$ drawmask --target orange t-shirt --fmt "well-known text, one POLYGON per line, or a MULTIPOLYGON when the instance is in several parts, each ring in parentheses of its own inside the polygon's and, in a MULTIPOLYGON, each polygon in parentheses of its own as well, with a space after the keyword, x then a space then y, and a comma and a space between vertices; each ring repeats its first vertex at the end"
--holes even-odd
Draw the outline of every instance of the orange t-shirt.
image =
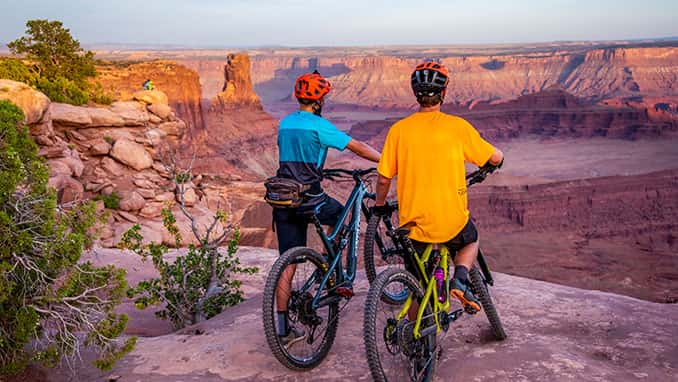
POLYGON ((487 162, 495 150, 493 146, 483 139, 472 125, 462 118, 437 111, 433 112, 417 112, 395 123, 389 130, 378 166, 378 172, 389 179, 397 175, 397 190, 400 225, 415 223, 411 231, 410 237, 415 240, 430 243, 442 243, 451 239, 461 231, 468 221, 469 217, 467 202, 465 172, 465 161, 481 166, 487 162))

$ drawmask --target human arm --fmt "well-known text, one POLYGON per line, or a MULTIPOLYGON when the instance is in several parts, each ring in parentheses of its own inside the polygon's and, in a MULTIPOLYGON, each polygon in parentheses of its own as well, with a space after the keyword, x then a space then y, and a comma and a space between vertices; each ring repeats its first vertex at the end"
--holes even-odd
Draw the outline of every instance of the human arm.
POLYGON ((364 142, 353 139, 351 139, 346 147, 351 151, 359 156, 369 160, 373 162, 378 163, 380 159, 380 153, 370 146, 364 142))
POLYGON ((385 206, 387 196, 390 189, 392 179, 379 174, 377 182, 376 193, 376 201, 375 206, 385 206))

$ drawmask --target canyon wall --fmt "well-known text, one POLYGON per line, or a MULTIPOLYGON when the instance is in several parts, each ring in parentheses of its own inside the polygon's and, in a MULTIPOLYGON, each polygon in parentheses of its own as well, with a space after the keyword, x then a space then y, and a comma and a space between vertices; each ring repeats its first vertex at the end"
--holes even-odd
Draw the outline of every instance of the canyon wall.
POLYGON ((636 99, 661 97, 675 104, 678 100, 678 47, 649 47, 645 48, 615 48, 578 51, 560 51, 498 55, 469 55, 447 56, 439 53, 429 56, 345 56, 324 51, 316 55, 310 52, 263 54, 252 56, 252 77, 257 91, 265 102, 275 102, 289 97, 291 83, 299 74, 316 68, 331 80, 333 86, 332 101, 336 103, 393 108, 408 108, 414 105, 409 82, 409 75, 416 64, 426 57, 440 59, 450 70, 450 84, 447 101, 470 108, 478 103, 505 101, 557 85, 569 92, 592 102, 613 98, 636 99))
MULTIPOLYGON (((651 108, 645 108, 640 105, 634 107, 624 104, 615 106, 609 105, 589 105, 585 99, 574 97, 556 86, 543 91, 523 96, 508 102, 496 104, 480 104, 470 110, 456 105, 443 105, 443 111, 465 118, 488 140, 505 140, 529 135, 544 138, 552 138, 605 137, 623 139, 674 137, 678 134, 678 117, 671 113, 651 108)), ((382 146, 389 128, 398 119, 387 119, 361 122, 352 126, 349 134, 357 139, 366 140, 377 147, 382 146)))
POLYGON ((678 170, 673 169, 640 175, 605 177, 554 183, 517 186, 491 186, 475 187, 469 194, 469 205, 480 226, 507 231, 578 231, 592 237, 609 237, 618 236, 625 237, 652 232, 665 234, 664 244, 678 245, 678 237, 671 238, 678 228, 678 170))

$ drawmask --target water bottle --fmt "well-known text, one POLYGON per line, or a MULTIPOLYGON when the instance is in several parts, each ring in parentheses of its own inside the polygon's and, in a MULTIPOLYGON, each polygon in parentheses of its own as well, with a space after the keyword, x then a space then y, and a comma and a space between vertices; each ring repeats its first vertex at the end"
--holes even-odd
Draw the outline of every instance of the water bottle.
POLYGON ((434 276, 436 280, 436 285, 438 293, 438 298, 439 302, 444 303, 446 300, 446 293, 444 285, 445 285, 444 280, 444 272, 442 268, 441 267, 437 267, 434 272, 434 276))

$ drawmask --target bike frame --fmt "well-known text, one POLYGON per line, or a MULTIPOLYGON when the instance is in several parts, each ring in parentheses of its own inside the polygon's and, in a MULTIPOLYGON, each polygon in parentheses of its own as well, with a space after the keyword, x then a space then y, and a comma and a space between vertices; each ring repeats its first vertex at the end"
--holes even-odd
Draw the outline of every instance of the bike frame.
MULTIPOLYGON (((414 256, 421 278, 422 285, 426 285, 426 289, 423 297, 419 304, 416 320, 414 326, 414 335, 416 340, 426 335, 435 327, 436 332, 440 332, 441 326, 439 312, 442 311, 448 312, 451 306, 449 293, 444 303, 441 303, 438 298, 438 293, 435 278, 430 275, 426 272, 426 266, 432 254, 435 253, 433 244, 429 244, 421 255, 415 252, 414 256), (430 303, 432 298, 433 315, 435 320, 435 325, 425 329, 423 334, 421 328, 422 321, 426 306, 430 303)), ((449 290, 449 250, 445 245, 440 245, 440 260, 439 265, 443 269, 444 275, 445 290, 449 290)), ((396 317, 399 321, 407 315, 412 303, 413 295, 410 293, 406 300, 404 305, 396 317)), ((439 264, 433 264, 431 268, 435 267, 439 264)))
MULTIPOLYGON (((369 219, 371 215, 363 200, 368 199, 374 199, 374 194, 368 192, 366 184, 355 174, 356 183, 335 226, 329 236, 324 230, 317 216, 324 203, 319 204, 315 208, 311 219, 327 253, 329 266, 323 270, 325 274, 320 281, 320 285, 312 301, 312 307, 316 309, 334 302, 340 298, 339 296, 329 296, 329 293, 344 285, 351 285, 355 279, 356 275, 359 237, 360 230, 361 212, 369 219), (343 250, 348 246, 346 270, 341 263, 343 250), (327 288, 328 295, 322 296, 322 292, 327 288), (347 226, 345 222, 350 213, 350 220, 347 226), (339 238, 338 247, 332 244, 339 238), (352 239, 349 244, 348 237, 352 239)), ((318 277, 315 273, 305 283, 300 291, 306 291, 317 281, 318 277)))

